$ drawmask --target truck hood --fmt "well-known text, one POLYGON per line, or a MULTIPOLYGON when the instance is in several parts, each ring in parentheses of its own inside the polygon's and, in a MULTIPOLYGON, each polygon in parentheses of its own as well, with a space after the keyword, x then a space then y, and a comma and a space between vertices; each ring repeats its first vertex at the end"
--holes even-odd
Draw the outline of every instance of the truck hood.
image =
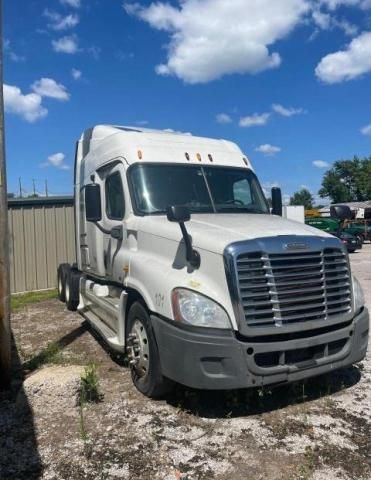
MULTIPOLYGON (((280 217, 266 214, 245 214, 193 214, 191 220, 185 224, 189 234, 192 238, 193 246, 201 249, 222 254, 226 246, 234 242, 252 239, 270 237, 274 237, 282 235, 297 235, 322 237, 331 237, 331 235, 317 229, 298 222, 287 220, 280 217)), ((155 236, 162 237, 179 242, 182 238, 179 225, 168 221, 166 217, 162 216, 150 216, 142 217, 138 230, 151 234, 155 236)))

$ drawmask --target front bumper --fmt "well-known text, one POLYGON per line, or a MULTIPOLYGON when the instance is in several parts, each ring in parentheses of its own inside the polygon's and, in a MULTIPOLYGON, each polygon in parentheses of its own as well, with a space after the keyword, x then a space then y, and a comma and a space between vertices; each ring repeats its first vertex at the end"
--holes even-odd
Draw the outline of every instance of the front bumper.
POLYGON ((274 341, 274 336, 269 342, 241 340, 237 339, 233 331, 218 331, 214 329, 185 329, 152 314, 151 318, 159 349, 161 366, 163 375, 179 383, 194 388, 214 390, 236 389, 293 382, 329 372, 363 360, 367 350, 369 329, 369 313, 365 307, 346 327, 331 332, 309 337, 283 341, 274 341))

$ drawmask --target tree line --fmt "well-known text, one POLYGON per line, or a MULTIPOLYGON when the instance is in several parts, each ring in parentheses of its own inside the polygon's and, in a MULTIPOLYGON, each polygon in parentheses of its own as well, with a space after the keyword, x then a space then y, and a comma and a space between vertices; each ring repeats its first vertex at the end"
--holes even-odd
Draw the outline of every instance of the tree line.
MULTIPOLYGON (((321 198, 329 198, 332 203, 337 203, 357 201, 366 201, 371 200, 371 157, 360 158, 356 156, 351 160, 340 160, 335 162, 331 168, 324 175, 322 181, 322 185, 318 193, 321 198)), ((303 188, 295 193, 290 197, 290 205, 303 205, 307 209, 314 208, 314 198, 311 192, 307 188, 303 188)))

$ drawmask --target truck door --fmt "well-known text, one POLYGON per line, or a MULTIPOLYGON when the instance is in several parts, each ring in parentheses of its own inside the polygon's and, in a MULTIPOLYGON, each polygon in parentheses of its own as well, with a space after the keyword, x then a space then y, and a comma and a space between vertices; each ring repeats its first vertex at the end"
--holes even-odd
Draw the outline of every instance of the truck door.
POLYGON ((125 220, 125 199, 123 183, 125 172, 122 162, 117 162, 105 168, 103 177, 104 189, 103 195, 104 197, 104 209, 102 221, 104 229, 112 233, 104 235, 104 262, 106 273, 106 278, 113 281, 119 281, 119 278, 114 278, 114 264, 117 259, 119 252, 120 262, 122 259, 122 251, 127 249, 127 232, 125 220))

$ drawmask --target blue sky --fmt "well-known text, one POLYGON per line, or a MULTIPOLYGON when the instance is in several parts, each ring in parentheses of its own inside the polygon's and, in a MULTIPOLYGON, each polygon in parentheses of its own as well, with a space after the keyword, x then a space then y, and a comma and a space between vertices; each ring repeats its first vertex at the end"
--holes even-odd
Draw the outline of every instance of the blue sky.
POLYGON ((99 123, 134 125, 191 132, 198 135, 229 139, 238 143, 252 161, 262 183, 267 188, 278 183, 287 196, 305 185, 316 194, 326 168, 340 158, 371 155, 371 0, 220 0, 189 0, 165 2, 106 0, 4 0, 6 141, 9 191, 17 193, 19 176, 26 194, 32 192, 32 178, 36 181, 37 192, 43 192, 45 179, 52 194, 72 193, 74 143, 84 129, 99 123))

